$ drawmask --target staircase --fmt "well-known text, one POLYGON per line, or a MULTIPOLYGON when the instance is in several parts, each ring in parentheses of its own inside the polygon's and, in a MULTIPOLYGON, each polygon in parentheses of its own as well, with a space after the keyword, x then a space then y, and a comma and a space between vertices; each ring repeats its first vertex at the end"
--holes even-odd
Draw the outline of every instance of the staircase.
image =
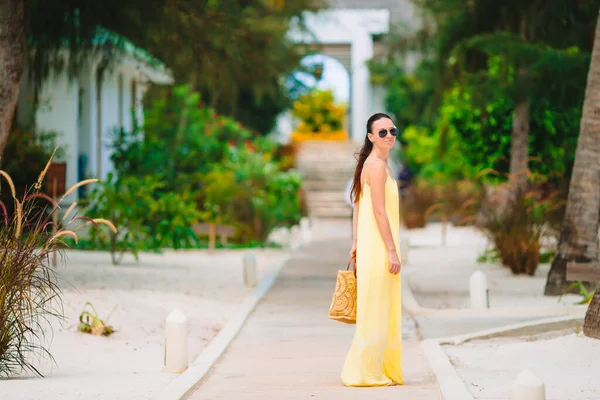
POLYGON ((349 218, 352 214, 352 210, 346 202, 344 197, 347 183, 353 176, 356 164, 354 153, 358 151, 360 145, 351 141, 342 142, 336 141, 311 141, 300 144, 296 158, 296 167, 303 179, 303 187, 310 217, 325 218, 349 218))

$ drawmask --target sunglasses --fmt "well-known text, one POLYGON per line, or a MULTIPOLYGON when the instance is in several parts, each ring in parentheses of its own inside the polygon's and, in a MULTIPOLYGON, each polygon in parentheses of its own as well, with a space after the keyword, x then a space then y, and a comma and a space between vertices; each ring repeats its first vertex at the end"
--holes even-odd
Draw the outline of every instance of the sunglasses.
POLYGON ((378 134, 380 138, 384 138, 387 136, 388 132, 394 137, 398 135, 399 131, 396 127, 395 127, 388 130, 385 129, 379 130, 378 134))

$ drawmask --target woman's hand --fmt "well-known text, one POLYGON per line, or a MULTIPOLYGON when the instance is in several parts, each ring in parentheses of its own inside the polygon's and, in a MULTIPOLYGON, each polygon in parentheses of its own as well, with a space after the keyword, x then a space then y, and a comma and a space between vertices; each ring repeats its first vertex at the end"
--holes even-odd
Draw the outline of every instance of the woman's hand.
POLYGON ((352 260, 356 260, 356 242, 354 242, 349 254, 352 260))
POLYGON ((395 275, 399 273, 401 268, 401 263, 398 256, 396 251, 394 250, 388 252, 390 266, 389 267, 389 272, 395 275))

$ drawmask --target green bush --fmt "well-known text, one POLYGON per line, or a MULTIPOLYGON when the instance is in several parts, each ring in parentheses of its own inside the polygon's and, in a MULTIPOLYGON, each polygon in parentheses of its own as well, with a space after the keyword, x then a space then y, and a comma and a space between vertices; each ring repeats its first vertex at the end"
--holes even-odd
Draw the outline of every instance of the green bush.
POLYGON ((216 166, 206 177, 207 185, 205 189, 205 198, 204 209, 212 220, 221 223, 227 223, 237 227, 239 234, 238 240, 245 242, 256 240, 264 242, 271 230, 279 226, 290 226, 299 222, 301 217, 299 192, 301 185, 301 179, 296 173, 281 171, 276 163, 270 160, 269 155, 248 147, 236 148, 231 146, 229 155, 223 163, 216 166))
POLYGON ((198 221, 230 225, 237 228, 235 242, 240 243, 255 243, 264 240, 274 227, 296 223, 300 217, 298 204, 300 180, 297 175, 287 172, 277 145, 265 137, 252 138, 250 131, 228 118, 217 115, 213 110, 202 105, 199 95, 184 87, 176 87, 163 98, 158 98, 147 107, 144 128, 137 127, 131 132, 120 130, 115 132, 112 160, 117 173, 95 191, 90 200, 90 213, 109 215, 121 229, 119 234, 108 237, 94 234, 86 245, 113 251, 113 261, 118 262, 123 252, 132 251, 136 256, 141 251, 205 246, 193 232, 192 225, 198 221))
POLYGON ((231 119, 217 115, 213 109, 202 106, 200 96, 184 85, 173 89, 166 97, 156 99, 146 110, 143 130, 136 126, 133 132, 115 131, 112 160, 119 176, 141 176, 159 174, 165 182, 164 191, 180 190, 184 186, 195 190, 200 189, 203 181, 202 176, 211 170, 213 164, 218 163, 225 157, 228 147, 241 145, 252 138, 250 131, 231 119))
POLYGON ((402 156, 408 167, 415 171, 419 177, 434 184, 443 184, 448 182, 475 178, 475 172, 464 153, 458 132, 451 127, 439 128, 434 131, 430 131, 426 128, 418 128, 411 126, 404 131, 402 137, 405 143, 402 150, 402 156))
POLYGON ((141 178, 130 176, 117 179, 110 173, 107 180, 98 185, 90 196, 87 213, 92 216, 99 215, 107 216, 118 229, 118 233, 94 230, 90 232, 90 241, 84 242, 83 246, 111 251, 113 263, 119 264, 124 254, 130 251, 137 259, 140 251, 160 251, 165 248, 196 248, 198 243, 195 233, 191 230, 191 225, 199 220, 200 214, 196 208, 195 202, 189 191, 173 192, 166 192, 162 190, 166 184, 155 175, 148 175, 141 178))
MULTIPOLYGON (((439 114, 433 129, 423 127, 409 126, 402 132, 402 139, 405 144, 402 155, 409 165, 423 178, 437 182, 446 180, 463 179, 471 179, 482 170, 493 169, 506 174, 509 170, 512 123, 512 115, 515 104, 508 98, 501 95, 487 99, 482 107, 475 98, 476 89, 456 87, 446 93, 439 109, 439 114)), ((559 182, 569 178, 571 173, 579 127, 580 109, 575 107, 563 107, 552 104, 548 99, 541 99, 531 104, 529 155, 537 160, 530 163, 531 172, 551 177, 553 181, 559 182)))

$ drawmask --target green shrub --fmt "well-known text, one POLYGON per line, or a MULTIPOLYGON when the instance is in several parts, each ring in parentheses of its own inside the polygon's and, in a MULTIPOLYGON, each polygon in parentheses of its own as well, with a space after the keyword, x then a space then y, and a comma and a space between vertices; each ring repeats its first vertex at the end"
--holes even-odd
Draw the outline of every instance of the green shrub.
MULTIPOLYGON (((475 99, 478 89, 467 87, 456 87, 446 93, 439 109, 439 114, 433 129, 410 126, 402 132, 402 138, 406 145, 403 151, 403 156, 410 166, 425 178, 431 180, 472 179, 478 172, 490 168, 506 174, 509 170, 512 120, 515 105, 512 101, 499 93, 496 97, 486 98, 483 106, 475 99)), ((556 182, 569 178, 572 169, 580 119, 580 107, 565 107, 553 104, 548 99, 541 99, 531 105, 529 155, 539 160, 530 164, 532 172, 552 177, 556 182)))
POLYGON ((199 94, 191 91, 187 86, 180 86, 173 89, 166 97, 155 100, 146 110, 143 129, 136 126, 131 133, 119 129, 114 134, 112 161, 119 176, 136 176, 140 177, 160 173, 165 182, 164 191, 177 191, 184 187, 200 189, 203 181, 202 176, 211 170, 213 164, 218 163, 225 157, 229 146, 239 146, 252 138, 250 131, 231 119, 217 115, 213 109, 202 106, 199 94))
POLYGON ((90 213, 108 215, 122 228, 118 235, 91 234, 90 241, 81 245, 109 250, 113 253, 113 262, 118 263, 125 252, 132 252, 137 259, 139 251, 158 251, 163 248, 187 248, 205 246, 192 231, 192 225, 198 221, 231 225, 237 228, 236 242, 255 243, 265 239, 272 228, 281 225, 289 225, 299 220, 298 195, 300 181, 296 174, 282 171, 286 168, 277 144, 264 137, 252 138, 250 131, 231 119, 217 115, 213 110, 202 105, 199 95, 182 86, 153 101, 147 108, 144 128, 135 127, 131 133, 121 130, 115 131, 112 160, 115 166, 116 176, 112 176, 94 192, 90 200, 90 213))
POLYGON ((141 178, 130 176, 117 179, 110 173, 107 180, 99 185, 91 194, 87 211, 88 215, 107 215, 119 229, 118 233, 110 232, 90 231, 90 241, 85 244, 87 248, 97 248, 110 251, 114 265, 120 263, 125 252, 131 252, 137 260, 140 251, 152 251, 159 252, 165 248, 195 248, 198 242, 195 234, 191 228, 192 224, 198 221, 200 214, 197 210, 195 200, 189 191, 173 192, 164 192, 165 182, 157 175, 148 175, 141 178))
POLYGON ((262 153, 251 148, 239 148, 231 147, 229 157, 221 164, 216 166, 206 177, 205 197, 204 210, 210 214, 210 218, 216 222, 230 224, 238 228, 238 240, 245 242, 255 240, 264 241, 273 228, 280 226, 290 226, 299 222, 301 217, 299 192, 301 184, 301 178, 296 173, 281 171, 276 163, 272 162, 267 154, 262 153))

